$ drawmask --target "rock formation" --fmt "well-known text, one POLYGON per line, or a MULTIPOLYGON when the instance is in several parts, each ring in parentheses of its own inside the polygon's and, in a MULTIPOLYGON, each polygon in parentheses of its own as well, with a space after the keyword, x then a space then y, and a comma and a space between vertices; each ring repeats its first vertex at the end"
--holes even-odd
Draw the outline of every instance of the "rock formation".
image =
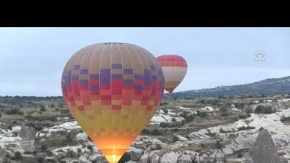
POLYGON ((34 128, 33 127, 29 127, 25 125, 27 124, 22 124, 21 129, 18 134, 19 137, 23 139, 21 140, 35 140, 35 137, 36 133, 34 128))
POLYGON ((277 151, 275 147, 275 145, 268 130, 264 129, 259 133, 259 134, 255 141, 254 146, 254 147, 249 150, 249 156, 246 158, 245 163, 282 163, 280 158, 277 153, 277 151))

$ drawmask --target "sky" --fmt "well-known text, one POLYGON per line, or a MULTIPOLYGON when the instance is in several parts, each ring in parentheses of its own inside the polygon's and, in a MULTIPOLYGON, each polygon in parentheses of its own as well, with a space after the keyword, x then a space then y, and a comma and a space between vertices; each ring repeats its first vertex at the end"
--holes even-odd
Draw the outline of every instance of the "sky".
POLYGON ((7 95, 12 96, 18 95, 23 96, 62 96, 61 89, 61 77, 63 69, 65 65, 72 55, 82 48, 91 44, 107 42, 119 42, 135 44, 144 48, 156 57, 160 55, 169 54, 176 54, 181 56, 187 61, 188 69, 185 77, 174 91, 175 92, 230 85, 245 84, 269 78, 276 78, 290 76, 290 28, 268 27, 235 27, 231 28, 227 27, 130 27, 77 27, 54 27, 48 28, 42 27, 36 28, 24 28, 6 27, 0 29, 0 71, 1 75, 0 86, 0 95, 3 96, 7 95))

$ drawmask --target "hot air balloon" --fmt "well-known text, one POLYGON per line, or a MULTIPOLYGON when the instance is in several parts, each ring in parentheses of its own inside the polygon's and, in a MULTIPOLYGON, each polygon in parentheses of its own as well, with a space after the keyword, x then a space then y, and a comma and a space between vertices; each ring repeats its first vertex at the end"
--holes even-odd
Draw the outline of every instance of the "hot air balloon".
POLYGON ((163 55, 159 56, 156 58, 157 60, 160 64, 162 68, 164 76, 165 81, 164 86, 165 84, 164 89, 169 92, 170 95, 174 90, 181 82, 184 78, 187 72, 187 64, 186 60, 182 57, 178 55, 172 54, 166 54, 168 55, 163 55))
POLYGON ((110 163, 117 163, 122 156, 145 127, 150 121, 159 106, 163 96, 164 88, 164 77, 161 67, 154 56, 147 50, 137 45, 126 43, 116 43, 103 43, 93 44, 83 48, 78 51, 69 59, 64 68, 61 81, 62 91, 65 102, 70 112, 85 133, 86 132, 96 146, 110 163))

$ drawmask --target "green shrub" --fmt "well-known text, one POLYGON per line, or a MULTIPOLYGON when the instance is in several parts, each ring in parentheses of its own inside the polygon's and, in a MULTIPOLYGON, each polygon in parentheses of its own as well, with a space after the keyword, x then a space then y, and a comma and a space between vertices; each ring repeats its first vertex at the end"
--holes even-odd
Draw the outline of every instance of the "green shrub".
POLYGON ((161 144, 156 144, 156 148, 157 150, 161 150, 162 148, 161 144))
POLYGON ((274 112, 273 108, 271 108, 273 107, 269 105, 263 106, 265 105, 259 105, 255 108, 255 112, 259 114, 261 113, 266 114, 270 114, 274 112))
POLYGON ((245 130, 255 129, 255 127, 249 126, 241 126, 243 127, 239 127, 238 130, 238 131, 245 130))
POLYGON ((280 120, 283 122, 290 122, 290 116, 286 117, 283 116, 283 118, 282 116, 280 120))

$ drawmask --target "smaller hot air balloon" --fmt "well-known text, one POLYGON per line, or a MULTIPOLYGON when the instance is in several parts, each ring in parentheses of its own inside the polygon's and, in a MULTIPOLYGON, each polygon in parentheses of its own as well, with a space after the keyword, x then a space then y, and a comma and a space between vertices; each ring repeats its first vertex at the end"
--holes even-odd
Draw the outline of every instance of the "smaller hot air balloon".
POLYGON ((181 82, 184 78, 187 72, 187 64, 186 60, 182 57, 178 55, 172 54, 166 54, 168 55, 163 55, 159 56, 156 58, 160 65, 161 65, 163 72, 165 81, 164 84, 164 89, 169 92, 170 95, 174 90, 181 82))

